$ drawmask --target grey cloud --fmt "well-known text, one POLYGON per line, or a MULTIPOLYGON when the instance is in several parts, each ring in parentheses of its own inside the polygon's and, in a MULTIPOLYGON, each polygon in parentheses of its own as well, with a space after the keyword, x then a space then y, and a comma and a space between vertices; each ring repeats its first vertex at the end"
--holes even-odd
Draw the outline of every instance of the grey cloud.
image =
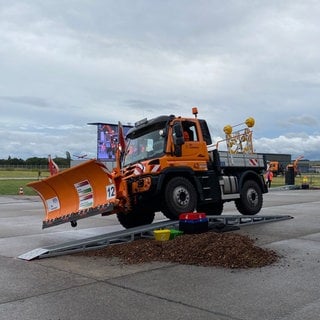
POLYGON ((181 105, 178 105, 180 104, 174 102, 160 103, 150 100, 151 101, 137 100, 126 100, 125 102, 124 100, 124 105, 129 107, 138 111, 148 112, 150 114, 154 114, 155 109, 156 110, 161 113, 161 112, 165 112, 166 113, 172 111, 176 111, 180 108, 181 110, 181 105))
MULTIPOLYGON (((34 134, 32 138, 40 146, 33 151, 47 154, 52 147, 48 141, 53 139, 56 150, 65 150, 67 145, 76 151, 95 152, 95 139, 92 129, 86 132, 80 127, 91 121, 134 123, 145 116, 149 118, 162 114, 171 114, 191 116, 191 107, 199 106, 199 117, 207 119, 213 135, 219 137, 225 124, 237 124, 252 115, 256 120, 254 135, 259 141, 257 147, 279 152, 300 147, 301 140, 297 139, 297 135, 304 134, 304 148, 318 149, 313 142, 318 140, 320 111, 318 105, 320 99, 319 82, 320 66, 319 62, 320 6, 317 1, 303 2, 299 0, 277 1, 202 1, 167 0, 155 2, 146 0, 92 1, 61 0, 53 1, 34 0, 25 2, 13 0, 0 2, 0 40, 2 44, 0 51, 0 107, 3 112, 0 124, 8 129, 17 128, 15 132, 7 131, 13 144, 29 130, 34 134), (91 137, 80 138, 84 131, 91 137)), ((29 149, 19 148, 21 156, 32 153, 31 143, 29 149)), ((8 155, 7 144, 3 143, 4 147, 0 154, 8 155)))
POLYGON ((319 123, 318 119, 314 116, 310 115, 302 114, 301 115, 289 116, 287 118, 283 118, 281 122, 281 126, 286 127, 284 128, 289 129, 295 127, 304 127, 308 129, 318 127, 319 123))
POLYGON ((49 107, 50 105, 46 100, 38 97, 24 96, 0 96, 0 100, 5 101, 11 102, 16 104, 29 105, 38 107, 45 108, 49 107))
POLYGON ((318 119, 314 117, 306 115, 300 115, 302 116, 290 117, 288 120, 289 123, 301 125, 306 126, 315 127, 319 125, 318 119))

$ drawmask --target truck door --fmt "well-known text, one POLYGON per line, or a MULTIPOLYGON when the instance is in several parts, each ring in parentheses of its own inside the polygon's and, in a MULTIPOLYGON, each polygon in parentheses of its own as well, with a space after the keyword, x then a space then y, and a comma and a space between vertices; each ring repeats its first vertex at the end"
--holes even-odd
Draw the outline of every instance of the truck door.
POLYGON ((186 160, 191 159, 189 160, 197 158, 202 151, 204 142, 200 142, 199 139, 199 134, 197 128, 196 123, 191 121, 182 121, 182 125, 184 138, 184 143, 182 146, 182 155, 186 160))

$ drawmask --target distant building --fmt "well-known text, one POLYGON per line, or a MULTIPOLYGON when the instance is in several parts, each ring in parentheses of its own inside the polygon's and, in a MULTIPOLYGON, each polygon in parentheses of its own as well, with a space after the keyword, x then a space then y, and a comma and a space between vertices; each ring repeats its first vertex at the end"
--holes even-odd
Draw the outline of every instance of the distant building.
MULTIPOLYGON (((262 155, 264 155, 267 162, 270 161, 277 161, 281 164, 284 169, 288 166, 286 165, 293 163, 295 159, 292 159, 292 158, 291 154, 278 154, 270 153, 266 153, 262 155)), ((307 173, 311 171, 309 170, 312 170, 310 162, 308 159, 300 159, 298 163, 298 172, 301 173, 307 173)))
POLYGON ((298 163, 298 170, 301 174, 304 173, 309 173, 311 168, 310 163, 311 162, 307 159, 301 159, 298 163))
POLYGON ((287 154, 271 153, 263 153, 267 162, 272 161, 277 161, 285 168, 292 161, 291 158, 291 154, 287 154))
POLYGON ((316 173, 320 173, 320 165, 312 165, 310 169, 312 172, 316 173))

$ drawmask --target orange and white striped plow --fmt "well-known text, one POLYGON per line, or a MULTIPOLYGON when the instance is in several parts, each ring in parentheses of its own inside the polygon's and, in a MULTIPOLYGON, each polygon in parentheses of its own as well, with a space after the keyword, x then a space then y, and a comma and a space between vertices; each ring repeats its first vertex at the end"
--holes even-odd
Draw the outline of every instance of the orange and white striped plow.
POLYGON ((104 213, 112 213, 114 207, 117 202, 116 197, 116 189, 110 173, 104 165, 96 160, 89 160, 82 164, 65 170, 44 180, 29 183, 28 186, 32 187, 40 196, 45 206, 46 214, 43 224, 43 228, 45 228, 68 222, 75 226, 77 220, 91 216, 104 213))

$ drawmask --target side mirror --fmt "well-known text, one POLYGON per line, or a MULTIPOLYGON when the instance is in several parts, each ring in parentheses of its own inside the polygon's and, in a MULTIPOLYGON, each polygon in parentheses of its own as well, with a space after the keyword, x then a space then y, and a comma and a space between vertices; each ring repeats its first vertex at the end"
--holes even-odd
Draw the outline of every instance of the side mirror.
POLYGON ((174 151, 174 155, 177 156, 181 156, 181 144, 182 146, 185 142, 184 139, 182 126, 180 122, 176 122, 173 126, 173 133, 174 151))
POLYGON ((177 145, 181 145, 185 143, 184 139, 182 126, 180 122, 178 122, 173 125, 173 134, 174 144, 177 145))

